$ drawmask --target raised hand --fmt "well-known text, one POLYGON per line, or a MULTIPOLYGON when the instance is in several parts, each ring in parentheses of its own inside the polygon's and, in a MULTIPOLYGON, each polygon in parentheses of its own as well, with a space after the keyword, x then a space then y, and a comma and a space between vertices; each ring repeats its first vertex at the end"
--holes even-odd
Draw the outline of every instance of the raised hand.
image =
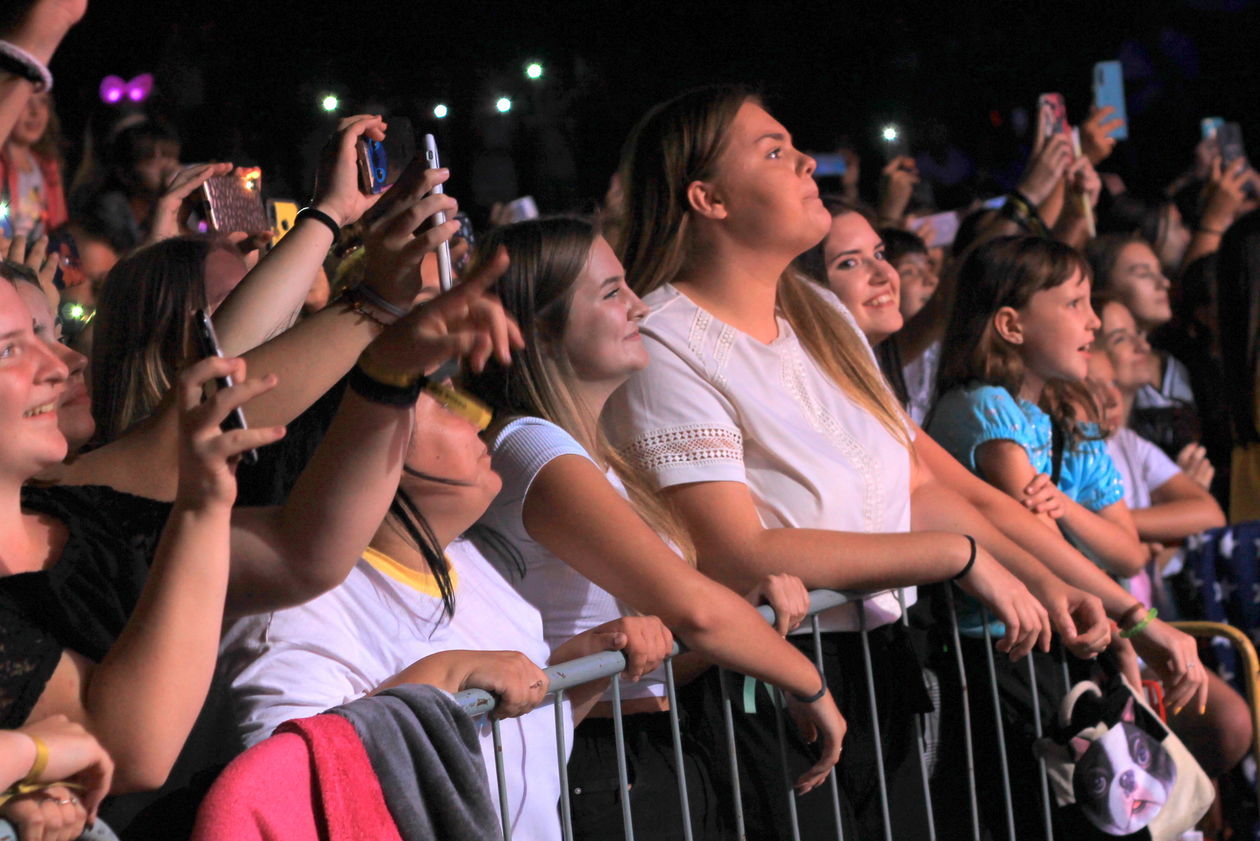
POLYGON ((1083 153, 1095 167, 1112 154, 1117 141, 1109 134, 1125 125, 1125 121, 1119 117, 1113 117, 1116 109, 1112 106, 1106 106, 1100 109, 1095 106, 1090 109, 1089 117, 1080 126, 1081 143, 1083 153))
POLYGON ((489 288, 508 268, 507 250, 502 250, 462 282, 446 292, 421 304, 375 339, 365 352, 371 358, 373 365, 405 378, 430 373, 450 358, 466 358, 474 371, 481 371, 492 354, 503 365, 511 364, 511 351, 524 347, 524 343, 516 323, 504 310, 497 296, 489 288))
POLYGON ((1192 442, 1184 447, 1177 455, 1176 463, 1186 475, 1205 490, 1209 490, 1215 474, 1215 468, 1208 459, 1206 450, 1202 445, 1192 442))
POLYGON ((367 195, 360 190, 357 159, 357 144, 364 135, 379 142, 385 138, 387 125, 379 115, 357 115, 341 119, 336 131, 329 139, 322 151, 317 173, 312 206, 328 214, 341 226, 349 225, 359 220, 384 194, 367 195))
POLYGON ((275 442, 284 435, 284 427, 267 427, 223 432, 219 426, 232 410, 241 407, 251 399, 273 388, 277 381, 273 374, 259 380, 245 380, 246 367, 244 360, 209 357, 194 364, 181 373, 177 386, 180 427, 179 482, 176 501, 192 508, 220 505, 232 506, 236 496, 235 465, 243 452, 275 442), (218 390, 206 400, 202 399, 204 388, 211 380, 231 375, 237 382, 232 387, 218 390))

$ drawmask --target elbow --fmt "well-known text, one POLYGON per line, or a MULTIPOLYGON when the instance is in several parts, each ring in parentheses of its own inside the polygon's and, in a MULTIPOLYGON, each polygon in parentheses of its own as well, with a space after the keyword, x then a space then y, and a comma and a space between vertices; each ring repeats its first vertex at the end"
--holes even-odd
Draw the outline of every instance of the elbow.
POLYGON ((1223 527, 1227 524, 1227 519, 1219 504, 1214 499, 1210 499, 1211 507, 1210 511, 1205 518, 1205 525, 1203 530, 1213 529, 1223 527))
POLYGON ((1124 553, 1112 559, 1111 567, 1114 574, 1126 578, 1138 576, 1145 570, 1149 557, 1148 551, 1142 543, 1133 541, 1131 546, 1127 547, 1124 553))
MULTIPOLYGON (((677 637, 694 650, 703 650, 703 639, 712 635, 720 626, 723 620, 723 611, 720 599, 704 598, 688 599, 688 604, 680 614, 673 618, 668 624, 677 637)), ((734 598, 739 598, 733 591, 729 591, 734 598)))

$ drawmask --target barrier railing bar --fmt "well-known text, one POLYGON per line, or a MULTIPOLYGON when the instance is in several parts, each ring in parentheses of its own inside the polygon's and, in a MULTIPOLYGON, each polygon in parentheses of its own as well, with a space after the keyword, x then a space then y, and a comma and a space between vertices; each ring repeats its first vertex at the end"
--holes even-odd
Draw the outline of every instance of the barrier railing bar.
MULTIPOLYGON (((624 670, 627 664, 624 655, 616 651, 605 651, 550 666, 543 670, 549 681, 549 692, 555 692, 617 674, 624 670)), ((809 593, 809 615, 876 595, 875 593, 847 593, 829 590, 816 590, 809 593)), ((492 694, 480 689, 467 689, 455 694, 455 702, 469 715, 473 717, 491 712, 495 707, 496 701, 492 694)), ((758 613, 771 625, 775 620, 774 611, 766 604, 757 608, 758 613)), ((686 651, 685 647, 676 642, 671 657, 686 651)))
POLYGON ((560 803, 562 823, 562 836, 565 841, 572 841, 573 837, 571 803, 567 771, 567 752, 564 735, 564 689, 559 689, 555 694, 554 708, 556 725, 557 759, 559 770, 561 786, 561 794, 560 803))
MULTIPOLYGON (((1048 783, 1048 775, 1044 757, 1038 754, 1039 778, 1043 811, 1043 819, 1046 841, 1053 841, 1053 826, 1048 783)), ((1031 694, 1033 701, 1034 727, 1035 736, 1038 741, 1043 737, 1043 730, 1041 718, 1039 693, 1036 672, 1033 662, 1033 658, 1030 654, 1026 661, 1029 674, 1029 682, 1031 694)))
MULTIPOLYGON (((1013 804, 1010 786, 1008 761, 1004 733, 1004 728, 995 667, 993 642, 989 624, 990 616, 986 609, 982 609, 981 616, 985 645, 986 661, 990 692, 993 707, 1001 776, 1008 841, 1017 841, 1014 826, 1013 804)), ((1037 701, 1035 695, 1032 702, 1036 705, 1037 701)))
POLYGON ((796 796, 793 786, 793 781, 790 776, 786 750, 786 733, 784 719, 783 700, 778 690, 773 687, 767 687, 768 692, 772 699, 775 712, 776 727, 778 739, 778 749, 781 771, 787 797, 792 836, 792 841, 800 841, 800 833, 798 817, 796 806, 796 796))
POLYGON ((727 671, 718 668, 718 679, 728 753, 734 811, 735 830, 738 841, 746 841, 746 834, 742 804, 742 797, 736 744, 735 739, 733 710, 727 680, 727 671))
MULTIPOLYGON (((1177 621, 1172 624, 1177 629, 1197 638, 1205 638, 1222 637, 1230 641, 1240 654, 1246 669, 1245 687, 1253 725, 1253 750, 1256 761, 1260 764, 1260 658, 1252 641, 1244 631, 1227 624, 1204 621, 1177 621)), ((1256 773, 1255 783, 1257 799, 1260 799, 1260 773, 1256 773)))
POLYGON ((624 836, 625 841, 634 841, 634 837, 624 736, 624 723, 621 705, 620 676, 614 675, 611 680, 613 719, 619 788, 619 800, 621 804, 624 836))
POLYGON ((974 752, 972 745, 972 729, 969 705, 969 689, 962 651, 954 598, 951 586, 947 585, 943 589, 948 610, 952 632, 956 663, 959 672, 961 709, 963 714, 965 754, 969 789, 969 803, 973 834, 973 841, 980 841, 981 834, 976 786, 974 752))
POLYGON ((511 841, 511 823, 510 806, 507 793, 506 775, 504 764, 500 720, 496 718, 492 720, 492 739, 494 750, 495 766, 498 789, 502 834, 504 841, 511 841))
POLYGON ((870 711, 878 787, 883 828, 884 841, 892 841, 892 831, 880 726, 879 722, 872 661, 869 644, 869 633, 867 627, 864 600, 857 600, 857 612, 864 667, 864 675, 870 707, 870 711))
MULTIPOLYGON (((916 744, 925 809, 927 814, 928 841, 936 841, 935 822, 934 811, 930 787, 930 778, 927 766, 924 727, 924 714, 915 715, 916 735, 916 744)), ((905 603, 904 590, 897 590, 897 597, 901 612, 901 620, 904 627, 909 627, 909 618, 905 603)))
MULTIPOLYGON (((828 784, 831 794, 834 820, 835 820, 838 841, 844 841, 844 835, 839 794, 838 769, 828 776, 828 784)), ((816 668, 825 683, 826 675, 821 648, 822 648, 820 624, 817 614, 810 617, 816 668)))
POLYGON ((684 841, 693 841, 686 775, 681 739, 674 674, 671 660, 666 660, 665 664, 666 688, 669 706, 668 712, 676 769, 680 803, 682 813, 684 841))

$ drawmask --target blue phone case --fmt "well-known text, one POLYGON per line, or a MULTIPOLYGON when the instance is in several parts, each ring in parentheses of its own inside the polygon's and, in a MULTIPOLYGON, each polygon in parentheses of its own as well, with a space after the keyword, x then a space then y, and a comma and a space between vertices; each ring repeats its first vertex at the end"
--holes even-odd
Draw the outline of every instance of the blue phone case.
POLYGON ((1125 121, 1124 125, 1110 132, 1110 136, 1118 140, 1128 139, 1127 111, 1125 100, 1122 64, 1118 61, 1105 61, 1094 64, 1094 73, 1093 88, 1095 105, 1100 108, 1110 106, 1115 109, 1112 118, 1119 117, 1125 121))

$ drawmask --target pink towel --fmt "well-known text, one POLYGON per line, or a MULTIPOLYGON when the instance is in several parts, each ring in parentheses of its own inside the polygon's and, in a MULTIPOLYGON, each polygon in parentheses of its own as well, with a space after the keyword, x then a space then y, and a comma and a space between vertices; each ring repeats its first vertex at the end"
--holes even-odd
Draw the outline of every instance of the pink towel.
POLYGON ((274 735, 237 757, 219 776, 200 807, 192 841, 394 841, 401 841, 366 752, 351 724, 340 715, 325 714, 284 723, 274 735))

